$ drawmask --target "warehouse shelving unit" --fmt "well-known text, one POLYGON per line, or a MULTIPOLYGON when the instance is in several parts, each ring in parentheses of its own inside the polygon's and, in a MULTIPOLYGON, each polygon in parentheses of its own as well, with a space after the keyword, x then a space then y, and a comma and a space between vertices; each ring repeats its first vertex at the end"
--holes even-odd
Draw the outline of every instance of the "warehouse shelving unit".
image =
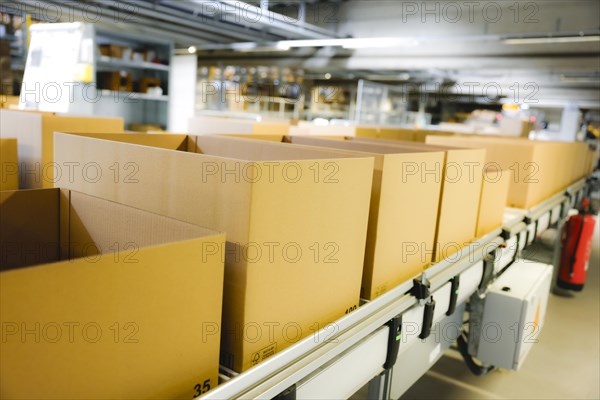
POLYGON ((133 124, 147 124, 156 125, 166 129, 168 125, 169 113, 171 66, 173 43, 169 41, 151 38, 134 33, 122 31, 111 31, 90 23, 66 23, 62 24, 40 24, 32 27, 32 47, 26 68, 24 81, 29 95, 21 98, 26 109, 33 109, 77 115, 87 115, 123 118, 127 127, 133 124), (128 73, 134 82, 144 77, 159 79, 163 94, 139 93, 139 88, 112 90, 102 86, 99 73, 128 73), (152 50, 161 62, 136 61, 100 54, 99 45, 115 45, 125 47, 133 51, 152 50), (65 82, 70 84, 58 88, 56 94, 48 89, 57 86, 55 82, 65 82))
POLYGON ((221 367, 221 385, 198 399, 211 399, 272 398, 282 399, 309 398, 347 398, 365 385, 369 383, 369 398, 394 399, 399 397, 437 361, 461 333, 455 326, 462 327, 466 303, 471 296, 483 294, 490 283, 508 269, 526 247, 533 242, 538 234, 555 224, 559 227, 570 209, 581 200, 589 184, 589 180, 583 179, 529 210, 507 209, 503 226, 476 241, 456 254, 428 268, 422 275, 404 283, 374 300, 363 304, 355 311, 309 336, 242 374, 221 367), (429 332, 433 325, 437 331, 429 332))

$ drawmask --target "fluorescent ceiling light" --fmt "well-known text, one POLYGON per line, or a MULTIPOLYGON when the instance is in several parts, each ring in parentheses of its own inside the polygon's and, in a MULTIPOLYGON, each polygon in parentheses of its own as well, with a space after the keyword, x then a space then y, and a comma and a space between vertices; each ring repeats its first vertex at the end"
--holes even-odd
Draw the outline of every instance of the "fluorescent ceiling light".
POLYGON ((290 49, 289 46, 281 45, 277 42, 275 45, 269 44, 260 44, 252 42, 243 42, 239 43, 235 43, 231 44, 231 49, 235 51, 242 52, 269 52, 286 51, 290 49))
POLYGON ((514 45, 529 44, 549 44, 562 43, 585 42, 595 42, 600 41, 600 35, 589 35, 585 36, 574 36, 552 37, 537 37, 515 38, 504 39, 502 43, 514 45))
POLYGON ((405 47, 414 47, 420 44, 416 39, 406 38, 393 38, 389 37, 387 38, 365 38, 349 39, 349 43, 341 45, 343 48, 348 49, 375 48, 382 48, 405 47))
POLYGON ((298 40, 287 40, 277 42, 277 47, 281 46, 285 48, 314 47, 342 47, 348 49, 371 48, 403 47, 408 46, 415 46, 420 43, 414 38, 398 37, 400 38, 390 37, 380 37, 378 38, 355 38, 333 39, 320 39, 298 40))

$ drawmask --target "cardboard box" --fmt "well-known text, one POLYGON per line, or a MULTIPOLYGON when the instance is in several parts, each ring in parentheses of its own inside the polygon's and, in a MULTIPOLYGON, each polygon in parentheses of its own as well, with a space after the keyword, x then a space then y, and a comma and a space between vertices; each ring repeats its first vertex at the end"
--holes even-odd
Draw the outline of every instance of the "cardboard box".
POLYGON ((92 183, 77 174, 70 183, 64 175, 59 183, 67 187, 228 233, 224 303, 222 363, 238 371, 242 371, 341 317, 358 305, 364 256, 374 158, 350 156, 333 150, 262 141, 168 134, 113 135, 105 138, 148 143, 143 146, 89 137, 56 133, 55 139, 56 162, 95 162, 104 169, 117 164, 123 174, 116 181, 111 171, 92 183))
POLYGON ((502 226, 504 214, 508 197, 509 188, 512 178, 512 172, 509 170, 488 169, 483 171, 483 179, 480 204, 479 208, 477 224, 476 237, 480 238, 502 226))
MULTIPOLYGON (((16 138, 18 142, 20 188, 27 189, 53 187, 59 174, 68 174, 70 166, 55 164, 53 156, 54 148, 53 135, 54 131, 64 131, 91 132, 102 131, 108 133, 120 133, 124 131, 123 118, 109 118, 58 116, 51 113, 43 113, 0 109, 0 138, 16 138)), ((83 167, 87 161, 84 161, 83 167)))
POLYGON ((289 129, 289 135, 293 136, 296 135, 330 136, 349 136, 353 137, 357 136, 366 137, 376 137, 378 130, 377 126, 363 125, 318 125, 304 121, 299 121, 298 125, 289 129))
MULTIPOLYGON (((279 141, 361 152, 375 158, 367 240, 361 290, 361 297, 371 300, 421 273, 431 263, 441 188, 441 167, 438 174, 422 175, 417 169, 434 170, 444 162, 444 152, 409 152, 381 145, 347 140, 335 140, 304 136, 278 137, 279 141)), ((277 140, 277 136, 273 135, 267 140, 277 140)))
POLYGON ((476 238, 476 233, 479 205, 481 195, 482 177, 485 158, 485 149, 472 149, 414 143, 377 139, 356 138, 352 140, 373 143, 378 143, 411 152, 441 151, 445 153, 444 163, 441 167, 442 171, 442 191, 438 213, 438 223, 436 231, 435 246, 433 261, 437 262, 445 258, 449 258, 476 238))
POLYGON ((16 190, 19 188, 18 165, 18 160, 17 139, 0 139, 0 191, 5 190, 16 190))
POLYGON ((161 87, 161 81, 159 78, 149 77, 142 77, 141 79, 140 77, 139 88, 139 92, 142 93, 147 93, 149 87, 161 87))
POLYGON ((284 135, 288 134, 290 123, 288 120, 267 120, 259 122, 252 119, 224 118, 220 117, 199 116, 190 119, 188 125, 188 132, 195 135, 220 134, 275 134, 284 135))
POLYGON ((19 96, 10 96, 2 94, 0 94, 0 108, 13 109, 18 109, 19 102, 20 100, 19 96))
POLYGON ((133 92, 133 80, 132 73, 128 71, 123 70, 119 71, 108 71, 98 72, 98 88, 103 89, 115 91, 133 92))
POLYGON ((57 189, 0 192, 0 244, 3 270, 0 274, 0 304, 3 339, 0 345, 0 384, 3 399, 78 399, 91 397, 106 399, 190 399, 200 391, 218 385, 219 338, 215 331, 220 323, 224 271, 222 253, 213 249, 224 246, 225 236, 197 226, 73 191, 57 189))
POLYGON ((586 175, 585 163, 587 144, 579 142, 554 142, 532 141, 528 139, 488 137, 471 135, 467 136, 439 137, 427 137, 428 143, 486 149, 486 164, 505 170, 512 170, 513 178, 509 189, 508 206, 525 209, 530 208, 559 192, 586 175))

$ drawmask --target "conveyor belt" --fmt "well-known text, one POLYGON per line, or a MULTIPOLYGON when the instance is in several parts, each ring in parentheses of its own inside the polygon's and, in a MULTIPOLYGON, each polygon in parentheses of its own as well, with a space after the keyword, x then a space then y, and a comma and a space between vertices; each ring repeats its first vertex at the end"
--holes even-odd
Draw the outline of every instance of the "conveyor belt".
MULTIPOLYGON (((360 354, 376 354, 375 360, 383 361, 377 358, 386 353, 388 327, 386 323, 395 316, 403 314, 403 325, 410 321, 422 322, 423 307, 410 292, 413 286, 413 281, 407 281, 376 299, 361 306, 355 311, 335 322, 338 331, 334 336, 327 327, 313 335, 302 340, 247 371, 232 378, 201 397, 201 399, 272 398, 295 385, 302 397, 317 398, 321 396, 348 395, 360 387, 336 388, 335 385, 352 385, 361 380, 365 383, 379 375, 384 369, 377 364, 370 366, 356 361, 360 354), (353 373, 354 380, 344 380, 353 373), (331 376, 338 376, 337 382, 331 376)), ((490 253, 508 241, 517 243, 516 235, 530 231, 528 238, 529 244, 538 233, 538 219, 548 219, 547 225, 559 218, 548 215, 558 209, 563 217, 572 206, 575 198, 586 186, 586 180, 582 179, 569 187, 565 192, 556 195, 528 210, 508 210, 503 229, 499 229, 479 239, 471 246, 465 247, 457 254, 432 266, 423 274, 430 284, 430 290, 437 299, 443 294, 449 293, 450 279, 462 274, 469 275, 471 280, 478 279, 483 270, 481 261, 490 253)), ((379 391, 382 398, 390 397, 389 392, 394 383, 389 373, 379 391)), ((467 298, 477 290, 472 284, 470 293, 461 293, 462 306, 467 298)), ((430 352, 428 365, 432 365, 441 355, 430 352)), ((443 320, 443 310, 436 310, 434 322, 443 320)), ((508 257, 513 257, 520 250, 515 248, 515 253, 510 253, 508 257)), ((411 344, 403 342, 400 348, 405 348, 411 344)), ((437 346, 434 350, 439 353, 443 351, 437 346)), ((402 351, 397 358, 404 357, 402 351)))

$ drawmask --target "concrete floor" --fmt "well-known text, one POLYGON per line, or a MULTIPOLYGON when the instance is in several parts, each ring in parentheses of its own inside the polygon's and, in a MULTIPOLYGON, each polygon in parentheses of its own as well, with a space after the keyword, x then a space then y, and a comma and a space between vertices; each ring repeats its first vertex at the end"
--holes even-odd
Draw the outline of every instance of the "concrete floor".
MULTIPOLYGON (((517 372, 495 371, 484 377, 475 377, 468 371, 458 353, 451 350, 428 372, 405 393, 402 399, 600 399, 600 248, 599 225, 597 222, 586 286, 583 291, 570 297, 551 295, 545 321, 545 325, 540 335, 538 344, 534 345, 521 370, 517 372)), ((542 251, 536 258, 549 258, 550 252, 546 249, 546 254, 542 251)))

